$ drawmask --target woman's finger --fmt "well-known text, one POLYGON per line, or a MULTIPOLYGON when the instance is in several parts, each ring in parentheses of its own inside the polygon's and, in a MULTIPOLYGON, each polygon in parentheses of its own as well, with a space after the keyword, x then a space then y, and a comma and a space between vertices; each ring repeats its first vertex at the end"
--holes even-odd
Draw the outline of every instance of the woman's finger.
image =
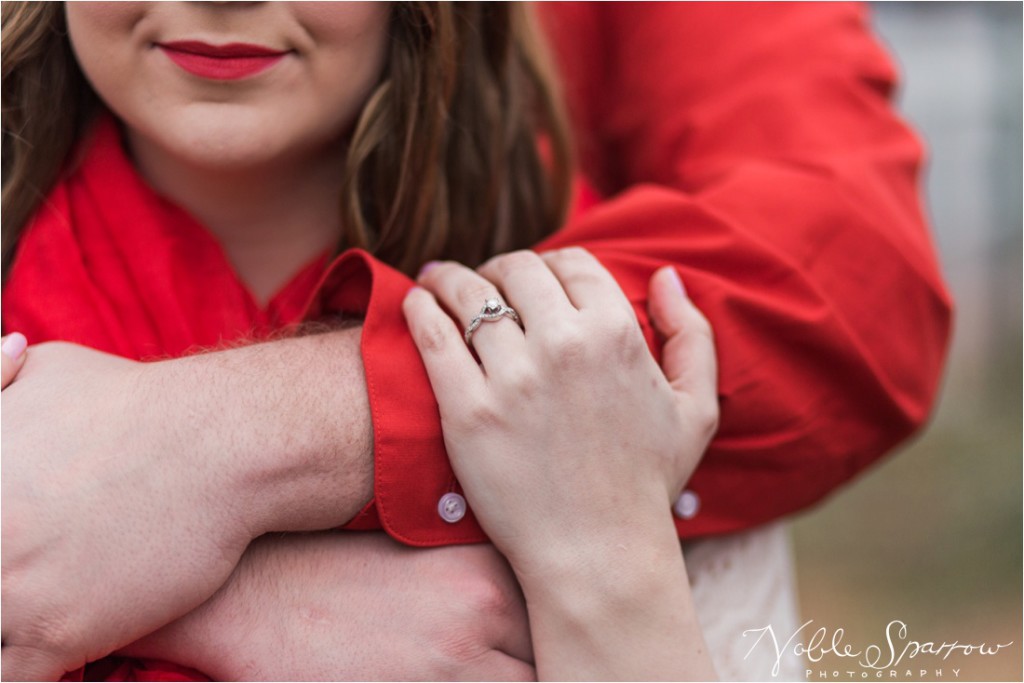
POLYGON ((540 256, 531 251, 523 250, 497 256, 489 260, 477 269, 478 273, 496 285, 521 317, 526 328, 543 326, 575 310, 559 280, 540 256))
POLYGON ((17 332, 6 336, 0 342, 0 389, 6 388, 13 380, 23 366, 26 356, 27 341, 23 334, 17 332))
POLYGON ((690 300, 674 267, 668 266, 657 271, 651 279, 649 289, 649 312, 656 328, 666 339, 662 352, 662 370, 674 390, 687 393, 698 399, 717 402, 717 366, 712 331, 709 323, 690 300))
POLYGON ((580 310, 591 309, 606 313, 612 310, 628 311, 629 315, 635 319, 635 315, 630 304, 616 281, 598 260, 583 248, 573 247, 542 254, 543 259, 558 279, 573 305, 580 310))
POLYGON ((406 296, 403 302, 403 312, 415 343, 420 354, 439 405, 455 411, 462 402, 462 397, 479 395, 484 389, 484 376, 465 343, 461 332, 428 291, 415 286, 406 296))
MULTIPOLYGON (((505 300, 495 285, 471 269, 454 262, 441 262, 424 269, 417 282, 436 297, 437 301, 457 319, 461 330, 467 329, 475 317, 482 312, 487 301, 495 300, 503 304, 505 300)), ((506 316, 495 320, 481 322, 472 335, 472 344, 486 371, 489 365, 493 368, 510 358, 517 358, 525 352, 525 341, 523 331, 514 320, 506 316)))

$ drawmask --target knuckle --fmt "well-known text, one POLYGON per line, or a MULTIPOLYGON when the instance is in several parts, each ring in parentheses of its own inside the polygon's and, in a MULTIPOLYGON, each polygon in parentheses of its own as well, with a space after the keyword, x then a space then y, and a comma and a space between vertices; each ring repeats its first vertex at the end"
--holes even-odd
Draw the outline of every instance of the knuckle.
POLYGON ((564 325, 551 329, 545 337, 545 345, 550 356, 561 363, 570 365, 582 360, 588 355, 588 343, 587 336, 580 327, 573 325, 564 325))
POLYGON ((519 250, 496 257, 492 262, 492 267, 498 275, 505 277, 516 271, 534 267, 540 262, 540 258, 533 252, 528 250, 519 250))
POLYGON ((589 261, 593 259, 592 254, 585 248, 578 246, 571 246, 561 249, 558 253, 560 257, 568 260, 589 261))
POLYGON ((480 430, 487 431, 499 426, 502 422, 501 414, 492 404, 484 400, 468 401, 457 422, 463 431, 470 432, 480 430))
POLYGON ((441 351, 446 347, 450 332, 447 324, 440 321, 432 321, 416 329, 416 342, 421 351, 427 353, 437 353, 441 351))
POLYGON ((513 365, 507 369, 504 380, 510 390, 519 401, 532 398, 539 392, 543 385, 539 374, 532 365, 523 363, 513 365))
POLYGON ((480 624, 506 618, 515 607, 514 598, 494 575, 484 572, 467 572, 460 575, 457 583, 458 601, 456 627, 445 631, 439 644, 442 659, 459 670, 476 661, 490 649, 486 634, 488 630, 479 628, 480 624))
POLYGON ((427 270, 421 272, 419 279, 428 282, 436 282, 451 276, 457 272, 459 265, 451 261, 434 262, 434 266, 427 270))
POLYGON ((605 270, 600 262, 591 252, 584 248, 580 247, 571 247, 564 250, 561 256, 565 267, 569 270, 577 273, 586 278, 599 276, 605 270))
POLYGON ((487 575, 481 575, 467 581, 463 586, 470 610, 477 618, 484 618, 507 615, 512 612, 515 606, 515 600, 511 593, 494 577, 487 575))
POLYGON ((643 334, 636 320, 625 314, 609 315, 607 323, 609 339, 618 347, 629 347, 634 349, 641 348, 644 342, 643 334))
POLYGON ((636 320, 626 315, 609 314, 596 323, 594 337, 600 345, 603 355, 613 358, 616 362, 632 363, 642 359, 647 352, 646 343, 641 330, 636 320))

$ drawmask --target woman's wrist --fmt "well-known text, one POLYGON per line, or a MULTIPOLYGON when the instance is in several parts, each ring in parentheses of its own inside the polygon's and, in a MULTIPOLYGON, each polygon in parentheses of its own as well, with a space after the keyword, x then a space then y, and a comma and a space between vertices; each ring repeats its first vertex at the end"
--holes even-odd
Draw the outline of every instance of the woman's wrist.
POLYGON ((618 598, 627 603, 659 584, 667 572, 677 576, 684 571, 679 540, 668 508, 650 504, 644 512, 636 507, 623 513, 630 523, 608 526, 600 533, 580 535, 579 540, 569 539, 564 542, 539 544, 535 550, 511 555, 509 559, 528 601, 535 603, 564 602, 587 610, 593 599, 607 607, 618 598))
POLYGON ((547 515, 529 526, 521 523, 512 524, 507 538, 491 537, 496 546, 506 557, 525 589, 536 583, 542 587, 571 582, 581 575, 588 576, 620 570, 629 571, 636 565, 650 564, 678 554, 679 544, 665 485, 652 476, 645 481, 635 480, 628 485, 621 482, 618 486, 599 490, 591 489, 584 509, 574 509, 566 518, 547 515))
POLYGON ((716 677, 694 610, 683 554, 668 510, 649 520, 643 533, 634 534, 630 543, 597 544, 597 551, 584 551, 548 570, 530 574, 517 572, 527 603, 538 675, 541 679, 710 680, 716 677))

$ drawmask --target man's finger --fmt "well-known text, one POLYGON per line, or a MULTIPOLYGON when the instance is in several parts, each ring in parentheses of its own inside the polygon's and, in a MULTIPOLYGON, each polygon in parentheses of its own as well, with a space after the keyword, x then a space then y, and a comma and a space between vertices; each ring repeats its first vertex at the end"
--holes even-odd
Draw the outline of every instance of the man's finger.
POLYGON ((26 355, 27 341, 24 335, 16 332, 6 336, 0 342, 0 389, 6 388, 16 376, 24 363, 26 355))

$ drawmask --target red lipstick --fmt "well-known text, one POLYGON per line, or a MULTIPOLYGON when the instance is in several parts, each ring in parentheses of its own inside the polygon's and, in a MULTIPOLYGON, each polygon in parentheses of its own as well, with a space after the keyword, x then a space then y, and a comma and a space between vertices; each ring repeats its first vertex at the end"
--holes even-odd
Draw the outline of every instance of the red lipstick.
POLYGON ((236 80, 251 76, 270 68, 288 54, 288 51, 275 50, 264 46, 240 43, 233 43, 216 46, 197 41, 178 41, 156 44, 174 63, 187 72, 203 78, 218 80, 236 80))

